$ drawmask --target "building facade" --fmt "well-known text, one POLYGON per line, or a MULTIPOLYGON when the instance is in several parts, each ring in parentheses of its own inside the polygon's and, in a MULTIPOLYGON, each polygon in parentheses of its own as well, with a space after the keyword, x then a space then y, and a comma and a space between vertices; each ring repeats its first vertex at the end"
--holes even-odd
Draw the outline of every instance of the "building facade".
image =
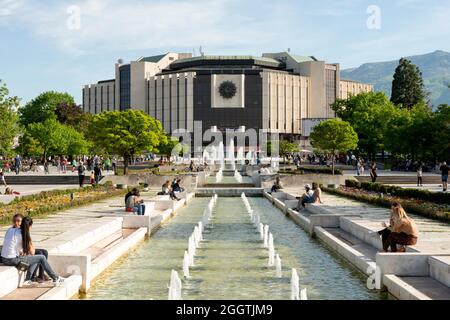
POLYGON ((83 91, 83 110, 95 114, 105 111, 134 109, 143 111, 161 122, 166 132, 171 133, 177 129, 185 129, 193 133, 194 121, 201 121, 204 132, 214 126, 221 130, 243 127, 258 130, 263 129, 296 140, 307 137, 316 123, 336 116, 329 106, 339 98, 346 98, 357 93, 372 91, 374 86, 340 79, 339 64, 329 64, 310 56, 299 56, 286 52, 265 54, 261 57, 247 56, 207 56, 193 57, 189 54, 173 53, 150 57, 144 57, 126 64, 119 60, 115 67, 115 78, 84 86, 83 91))

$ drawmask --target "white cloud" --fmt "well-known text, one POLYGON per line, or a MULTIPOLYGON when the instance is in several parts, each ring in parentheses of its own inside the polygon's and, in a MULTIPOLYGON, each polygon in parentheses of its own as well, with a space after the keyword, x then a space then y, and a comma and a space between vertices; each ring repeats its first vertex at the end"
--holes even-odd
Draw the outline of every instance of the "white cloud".
POLYGON ((22 5, 22 1, 20 0, 0 0, 0 17, 5 16, 9 16, 13 14, 15 10, 21 6, 22 5))
POLYGON ((137 50, 153 48, 186 47, 205 45, 212 47, 226 46, 231 43, 236 46, 240 44, 258 44, 270 42, 276 39, 274 32, 265 26, 263 21, 256 17, 239 13, 239 0, 197 0, 147 1, 133 0, 124 2, 116 0, 89 0, 60 3, 63 1, 41 4, 28 0, 24 0, 28 2, 15 16, 14 24, 19 22, 30 27, 33 33, 40 38, 54 41, 62 50, 75 54, 81 54, 104 49, 113 50, 137 50), (81 10, 81 28, 77 30, 69 30, 66 23, 68 18, 67 9, 71 5, 78 5, 81 10))

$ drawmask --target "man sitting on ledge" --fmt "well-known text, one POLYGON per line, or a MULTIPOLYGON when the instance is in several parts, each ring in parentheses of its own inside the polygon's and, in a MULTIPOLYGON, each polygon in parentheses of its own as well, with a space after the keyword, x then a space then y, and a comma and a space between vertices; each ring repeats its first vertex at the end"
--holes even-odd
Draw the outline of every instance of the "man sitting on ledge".
POLYGON ((417 243, 418 235, 418 229, 414 221, 409 217, 407 215, 405 211, 402 207, 400 203, 394 202, 391 207, 391 214, 390 223, 389 227, 384 221, 382 225, 386 228, 377 233, 382 236, 383 251, 388 252, 389 245, 392 252, 405 252, 406 250, 405 246, 410 245, 414 245, 417 243), (397 250, 397 244, 402 246, 397 250))
POLYGON ((308 203, 323 203, 321 199, 321 194, 322 192, 320 188, 317 183, 313 183, 312 185, 312 189, 311 191, 311 186, 309 184, 305 185, 305 192, 299 200, 298 204, 295 210, 298 211, 302 210, 305 208, 305 204, 308 203))

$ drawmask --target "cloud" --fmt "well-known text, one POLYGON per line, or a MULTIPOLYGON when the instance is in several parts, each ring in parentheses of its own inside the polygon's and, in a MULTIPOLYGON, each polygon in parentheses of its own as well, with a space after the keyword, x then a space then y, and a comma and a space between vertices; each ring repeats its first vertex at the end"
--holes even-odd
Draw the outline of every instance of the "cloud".
POLYGON ((107 0, 88 0, 70 3, 61 1, 53 2, 41 2, 26 0, 26 4, 16 15, 15 23, 19 22, 29 27, 36 36, 40 38, 50 40, 63 50, 76 55, 101 50, 140 50, 152 48, 187 47, 197 46, 206 44, 211 47, 225 46, 231 43, 236 46, 243 44, 258 44, 270 42, 276 39, 276 33, 264 24, 268 20, 260 20, 260 17, 243 13, 239 9, 239 4, 243 1, 231 0, 194 0, 147 1, 133 0, 129 1, 107 0), (72 29, 67 27, 68 19, 74 19, 73 14, 67 13, 67 8, 73 5, 79 6, 80 12, 80 29, 72 29))
POLYGON ((15 10, 21 6, 22 5, 22 1, 20 0, 0 0, 0 17, 5 16, 9 16, 13 14, 15 10))

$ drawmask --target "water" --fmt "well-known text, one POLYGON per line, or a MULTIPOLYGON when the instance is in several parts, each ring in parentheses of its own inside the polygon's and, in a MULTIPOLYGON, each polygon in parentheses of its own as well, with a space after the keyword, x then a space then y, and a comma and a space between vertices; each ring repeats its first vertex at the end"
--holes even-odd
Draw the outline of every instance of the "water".
MULTIPOLYGON (((291 270, 296 267, 300 280, 300 289, 307 289, 309 299, 376 299, 387 298, 386 294, 370 291, 366 287, 366 278, 353 267, 324 247, 286 217, 264 198, 249 198, 250 204, 254 211, 260 215, 261 223, 269 225, 273 235, 276 252, 282 260, 282 278, 277 278, 276 268, 267 266, 268 249, 264 248, 258 232, 252 223, 244 204, 241 198, 219 198, 210 224, 206 226, 203 236, 204 240, 196 251, 195 266, 190 268, 190 278, 182 281, 182 298, 186 300, 207 299, 240 299, 257 300, 280 299, 289 300, 291 293, 291 270)), ((188 242, 188 238, 202 217, 204 209, 210 198, 195 198, 168 224, 163 226, 153 237, 127 256, 116 263, 98 279, 87 296, 81 298, 96 299, 167 299, 172 269, 183 272, 183 258, 188 242)))

